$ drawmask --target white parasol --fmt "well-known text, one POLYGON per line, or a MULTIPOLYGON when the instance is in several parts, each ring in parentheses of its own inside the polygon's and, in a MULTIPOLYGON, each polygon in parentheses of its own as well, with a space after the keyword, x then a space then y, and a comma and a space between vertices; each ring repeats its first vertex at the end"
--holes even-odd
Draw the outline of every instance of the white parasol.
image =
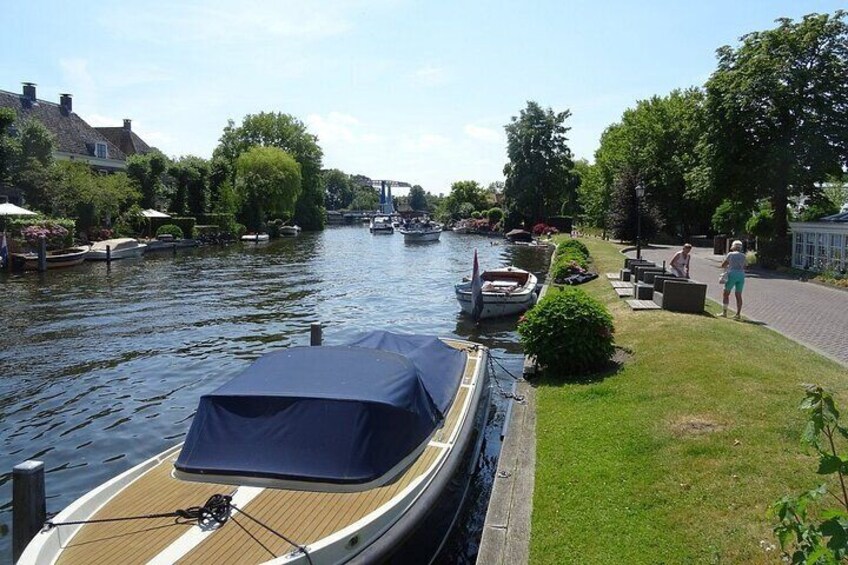
POLYGON ((7 202, 0 204, 0 216, 32 216, 37 215, 37 213, 25 209, 7 202))

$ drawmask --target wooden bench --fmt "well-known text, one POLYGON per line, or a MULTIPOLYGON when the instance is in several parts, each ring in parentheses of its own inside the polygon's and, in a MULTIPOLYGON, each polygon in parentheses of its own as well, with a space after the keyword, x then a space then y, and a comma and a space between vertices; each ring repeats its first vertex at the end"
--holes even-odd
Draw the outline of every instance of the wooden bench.
POLYGON ((699 313, 704 311, 707 288, 706 284, 698 283, 684 280, 666 280, 662 281, 662 292, 654 291, 653 298, 654 302, 663 309, 678 312, 699 313))

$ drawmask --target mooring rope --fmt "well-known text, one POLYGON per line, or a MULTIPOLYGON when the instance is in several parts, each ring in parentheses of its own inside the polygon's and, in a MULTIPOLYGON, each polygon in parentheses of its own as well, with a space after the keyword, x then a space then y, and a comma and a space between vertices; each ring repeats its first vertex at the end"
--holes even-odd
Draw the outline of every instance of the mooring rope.
MULTIPOLYGON (((53 528, 63 526, 80 525, 150 519, 171 518, 176 518, 175 523, 182 524, 193 522, 202 527, 211 527, 218 528, 224 525, 232 516, 233 509, 258 525, 286 542, 304 554, 309 564, 313 565, 311 557, 306 546, 299 544, 246 512, 241 508, 232 503, 232 496, 214 493, 203 506, 195 506, 184 509, 179 509, 169 512, 86 520, 55 522, 51 520, 45 522, 43 531, 48 531, 53 528)), ((235 523, 244 530, 245 528, 234 519, 235 523)), ((255 541, 261 544, 254 536, 255 541)))
POLYGON ((517 382, 519 379, 510 372, 499 362, 491 355, 489 355, 489 369, 492 375, 494 383, 502 397, 506 399, 512 399, 520 403, 524 403, 526 398, 522 395, 517 395, 512 392, 506 392, 497 377, 497 373, 495 369, 494 364, 496 363, 511 377, 517 382))

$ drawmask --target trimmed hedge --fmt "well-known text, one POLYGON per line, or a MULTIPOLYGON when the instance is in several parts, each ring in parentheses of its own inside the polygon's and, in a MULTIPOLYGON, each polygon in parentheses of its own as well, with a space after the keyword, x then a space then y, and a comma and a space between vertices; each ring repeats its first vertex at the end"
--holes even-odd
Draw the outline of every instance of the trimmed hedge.
POLYGON ((579 288, 567 287, 561 291, 549 293, 524 316, 517 328, 525 353, 535 357, 548 376, 567 380, 571 377, 589 374, 603 368, 614 355, 613 331, 613 319, 603 304, 579 288))
POLYGON ((196 223, 196 218, 192 217, 172 217, 168 222, 169 225, 173 225, 178 227, 182 230, 183 234, 193 234, 196 223))
POLYGON ((163 235, 168 234, 172 235, 175 239, 181 239, 185 236, 182 230, 178 225, 172 224, 167 224, 158 228, 156 232, 156 237, 163 235))

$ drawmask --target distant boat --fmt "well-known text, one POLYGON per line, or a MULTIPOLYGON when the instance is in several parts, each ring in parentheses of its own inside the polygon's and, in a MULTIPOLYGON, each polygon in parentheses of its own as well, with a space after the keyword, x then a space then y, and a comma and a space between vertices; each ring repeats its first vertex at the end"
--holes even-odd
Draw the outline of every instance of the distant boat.
POLYGON ((370 222, 369 229, 372 234, 392 234, 394 230, 390 216, 374 216, 370 222))
POLYGON ((279 228, 280 235, 287 236, 297 236, 301 232, 301 228, 296 225, 284 225, 279 228))
POLYGON ((505 235, 506 239, 513 243, 525 242, 528 243, 534 240, 532 233, 525 230, 517 229, 513 229, 505 235))
POLYGON ((109 259, 114 260, 140 256, 145 252, 147 245, 131 238, 116 238, 95 242, 86 256, 86 260, 107 260, 107 246, 109 249, 109 259))
POLYGON ((436 223, 424 222, 422 223, 410 223, 399 229, 399 231, 404 237, 405 242, 409 243, 438 241, 442 231, 442 226, 436 223))
MULTIPOLYGON (((536 293, 537 277, 530 272, 514 267, 506 267, 499 269, 485 271, 481 274, 482 284, 483 308, 479 318, 489 318, 519 314, 525 311, 535 304, 537 297, 536 293)), ((466 314, 472 315, 472 281, 464 281, 455 286, 455 294, 462 310, 466 314)))
POLYGON ((256 243, 269 241, 269 235, 266 233, 259 234, 246 234, 241 236, 241 240, 245 242, 256 242, 256 243))
POLYGON ((462 507, 482 443, 490 402, 487 348, 468 341, 376 331, 342 346, 293 347, 263 355, 235 378, 202 396, 184 444, 165 451, 97 487, 56 515, 29 543, 17 565, 52 563, 275 563, 308 564, 433 562, 462 507), (175 510, 192 508, 200 518, 176 518, 175 510))
MULTIPOLYGON (((86 258, 86 254, 90 251, 90 246, 86 245, 51 251, 48 251, 46 255, 46 263, 47 269, 52 269, 69 267, 81 264, 86 258)), ((23 270, 38 270, 38 254, 33 252, 28 253, 13 253, 12 258, 13 264, 23 262, 23 270)))

